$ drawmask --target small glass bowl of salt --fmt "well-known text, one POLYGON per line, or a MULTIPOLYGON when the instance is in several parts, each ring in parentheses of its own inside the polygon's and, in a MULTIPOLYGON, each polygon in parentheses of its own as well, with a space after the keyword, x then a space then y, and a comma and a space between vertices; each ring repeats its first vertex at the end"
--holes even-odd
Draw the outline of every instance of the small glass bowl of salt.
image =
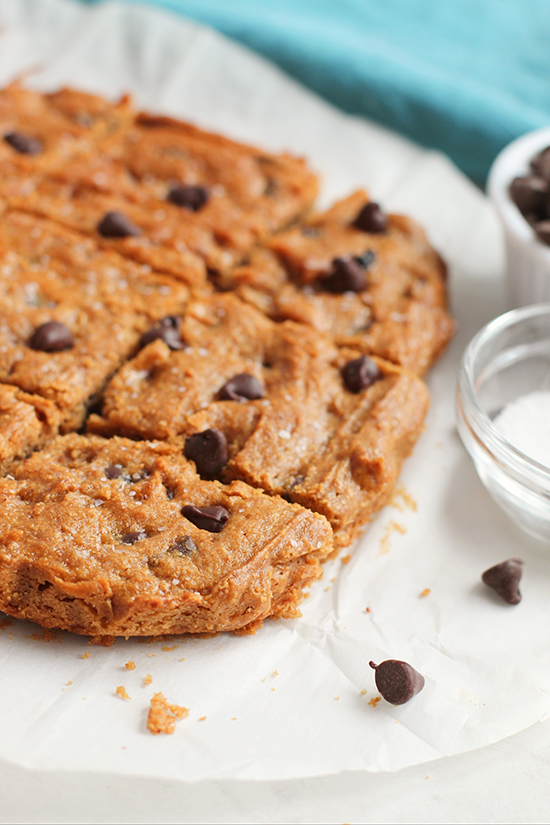
POLYGON ((457 393, 457 426, 462 440, 473 460, 480 478, 496 502, 513 521, 530 534, 550 543, 550 302, 513 310, 492 321, 474 337, 465 351, 459 373, 457 393))

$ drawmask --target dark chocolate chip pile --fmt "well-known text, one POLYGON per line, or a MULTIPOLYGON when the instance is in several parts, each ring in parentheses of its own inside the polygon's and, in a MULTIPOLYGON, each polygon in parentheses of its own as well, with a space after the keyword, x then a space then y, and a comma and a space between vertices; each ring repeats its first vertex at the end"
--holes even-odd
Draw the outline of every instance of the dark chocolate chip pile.
POLYGON ((507 560, 492 567, 485 571, 482 575, 482 581, 491 588, 507 603, 513 605, 518 604, 521 600, 521 595, 519 589, 519 584, 522 574, 523 560, 519 558, 513 558, 507 560))
POLYGON ((530 174, 514 178, 511 183, 509 189, 510 196, 526 220, 530 223, 540 240, 544 243, 550 245, 550 146, 539 152, 530 162, 530 174))
POLYGON ((241 401, 260 399, 264 397, 264 390, 260 381, 253 375, 246 373, 242 373, 233 377, 223 385, 219 392, 219 396, 221 400, 226 400, 241 401))
POLYGON ((142 335, 140 341, 140 346, 143 347, 155 340, 160 339, 172 350, 177 350, 182 349, 184 345, 179 332, 180 320, 177 316, 166 316, 160 320, 151 328, 142 335))
POLYGON ((200 507, 193 505, 185 505, 182 509, 182 515, 199 528, 214 533, 219 533, 226 524, 229 518, 229 513, 223 506, 219 505, 200 507))
POLYGON ((190 436, 185 440, 184 454, 186 458, 195 462, 197 471, 203 478, 213 478, 217 476, 228 461, 228 452, 227 441, 223 432, 215 428, 210 428, 190 436))
POLYGON ((71 348, 74 343, 73 337, 71 331, 63 324, 55 321, 51 321, 43 324, 35 330, 29 342, 29 346, 35 350, 47 352, 55 352, 71 348))
POLYGON ((425 678, 406 662, 398 660, 386 660, 377 665, 373 661, 369 662, 370 667, 375 669, 375 678, 377 689, 385 700, 394 705, 400 705, 409 701, 422 690, 425 684, 425 678))
POLYGON ((342 375, 345 387, 349 391, 353 393, 358 393, 371 386, 374 382, 382 377, 379 369, 377 365, 372 359, 367 356, 363 355, 346 363, 342 369, 342 375))
POLYGON ((100 235, 107 238, 113 238, 136 237, 141 235, 141 230, 136 226, 132 222, 127 216, 122 213, 116 211, 112 211, 105 214, 97 226, 97 230, 100 235))

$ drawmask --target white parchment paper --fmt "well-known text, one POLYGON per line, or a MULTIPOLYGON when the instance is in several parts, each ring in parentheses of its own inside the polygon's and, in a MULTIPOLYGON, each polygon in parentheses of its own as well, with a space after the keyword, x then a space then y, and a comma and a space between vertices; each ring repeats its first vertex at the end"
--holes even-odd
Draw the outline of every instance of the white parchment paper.
POLYGON ((339 113, 258 57, 205 28, 148 8, 112 3, 90 9, 64 0, 2 0, 0 7, 0 83, 32 68, 27 83, 48 90, 68 83, 112 97, 130 89, 141 106, 187 118, 241 139, 306 155, 323 178, 322 206, 362 185, 389 210, 407 212, 422 222, 449 264, 452 307, 459 324, 457 336, 428 379, 433 400, 425 431, 405 467, 392 503, 381 512, 349 555, 326 564, 324 579, 313 587, 300 620, 268 622, 254 637, 181 638, 150 643, 118 640, 112 648, 88 647, 87 640, 65 633, 47 634, 28 622, 2 624, 0 643, 0 757, 33 768, 100 771, 191 780, 207 778, 276 779, 327 774, 350 769, 391 770, 490 744, 546 717, 550 709, 550 623, 547 618, 550 553, 516 532, 486 493, 455 433, 453 404, 458 362, 466 342, 485 322, 501 312, 502 244, 495 217, 484 197, 443 156, 423 150, 373 124, 339 113), (426 676, 426 687, 412 702, 396 709, 377 698, 369 659, 404 658, 426 676), (485 568, 512 555, 524 556, 523 602, 510 608, 480 584, 480 574, 485 568), (172 736, 152 736, 145 728, 150 697, 157 690, 191 711, 172 736), (115 692, 122 685, 131 698, 123 701, 115 692))

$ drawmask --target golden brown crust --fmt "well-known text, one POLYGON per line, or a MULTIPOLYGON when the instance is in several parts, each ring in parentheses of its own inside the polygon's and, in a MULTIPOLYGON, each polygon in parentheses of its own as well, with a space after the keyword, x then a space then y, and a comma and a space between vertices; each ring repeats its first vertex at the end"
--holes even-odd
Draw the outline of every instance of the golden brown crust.
POLYGON ((349 543, 361 525, 386 502, 404 459, 419 435, 428 402, 427 390, 421 380, 380 359, 374 359, 381 377, 369 388, 357 394, 345 388, 341 371, 346 363, 360 356, 360 350, 336 347, 332 341, 309 327, 288 321, 276 324, 232 295, 218 295, 190 304, 180 330, 188 348, 175 352, 159 341, 150 344, 121 369, 106 388, 102 415, 89 418, 88 428, 105 435, 117 433, 129 436, 167 439, 215 428, 224 432, 229 448, 229 461, 222 476, 226 480, 238 478, 273 495, 283 495, 327 516, 333 526, 339 543, 349 543), (263 398, 244 402, 218 399, 224 382, 241 373, 253 374, 265 389, 263 398))
POLYGON ((227 485, 201 480, 176 446, 157 442, 136 442, 114 438, 109 440, 72 434, 59 437, 16 467, 11 478, 0 479, 0 609, 11 615, 36 621, 46 627, 57 627, 93 636, 146 635, 238 629, 280 611, 288 601, 300 601, 302 587, 320 576, 320 561, 332 551, 332 532, 326 519, 278 497, 269 497, 239 481, 227 485), (182 515, 183 505, 225 507, 230 517, 220 533, 212 533, 198 527, 182 515), (107 469, 120 467, 120 475, 110 479, 107 469), (193 541, 181 549, 183 536, 193 541))
POLYGON ((369 198, 363 191, 358 191, 324 213, 314 216, 304 225, 276 235, 265 248, 254 252, 249 262, 233 272, 227 281, 238 295, 276 320, 292 319, 312 326, 335 337, 339 344, 347 344, 375 354, 422 375, 438 357, 452 335, 454 325, 446 309, 445 267, 441 259, 430 246, 423 231, 411 220, 401 215, 390 215, 388 230, 382 233, 366 233, 354 227, 352 223, 369 198), (335 258, 362 255, 368 250, 374 253, 374 259, 366 271, 367 285, 363 291, 332 295, 323 284, 323 279, 330 271, 335 258))
POLYGON ((50 222, 21 212, 9 211, 3 214, 0 229, 0 382, 15 385, 26 392, 39 395, 53 402, 61 412, 61 426, 64 431, 78 428, 83 422, 87 408, 99 395, 105 383, 121 362, 135 351, 141 334, 157 319, 169 314, 182 312, 190 294, 185 286, 167 277, 147 272, 141 267, 113 253, 100 252, 90 240, 50 222), (72 348, 57 352, 38 351, 29 346, 34 330, 51 321, 62 323, 71 331, 74 341, 72 348))

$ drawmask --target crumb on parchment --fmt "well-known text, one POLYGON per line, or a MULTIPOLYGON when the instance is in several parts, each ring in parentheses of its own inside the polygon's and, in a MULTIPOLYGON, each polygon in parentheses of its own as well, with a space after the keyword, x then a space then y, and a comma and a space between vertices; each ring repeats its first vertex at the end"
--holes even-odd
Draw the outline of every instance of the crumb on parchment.
POLYGON ((127 692, 124 686, 118 686, 116 689, 116 694, 125 700, 130 700, 131 698, 127 692))
POLYGON ((376 707, 379 702, 381 701, 381 697, 379 696, 374 696, 376 697, 372 697, 369 701, 368 704, 373 707, 376 707))
POLYGON ((151 684, 153 680, 152 675, 149 673, 147 673, 144 679, 144 685, 147 686, 151 684))
POLYGON ((81 659, 89 659, 91 655, 89 651, 88 651, 81 655, 81 659))
POLYGON ((426 588, 419 594, 419 598, 423 598, 427 597, 430 593, 431 592, 430 588, 426 588))
POLYGON ((136 666, 133 660, 129 660, 125 665, 126 670, 133 670, 137 667, 136 666))
POLYGON ((153 695, 147 721, 147 727, 150 732, 155 735, 160 733, 171 734, 174 732, 177 721, 189 715, 189 710, 184 707, 169 703, 161 691, 153 695))

